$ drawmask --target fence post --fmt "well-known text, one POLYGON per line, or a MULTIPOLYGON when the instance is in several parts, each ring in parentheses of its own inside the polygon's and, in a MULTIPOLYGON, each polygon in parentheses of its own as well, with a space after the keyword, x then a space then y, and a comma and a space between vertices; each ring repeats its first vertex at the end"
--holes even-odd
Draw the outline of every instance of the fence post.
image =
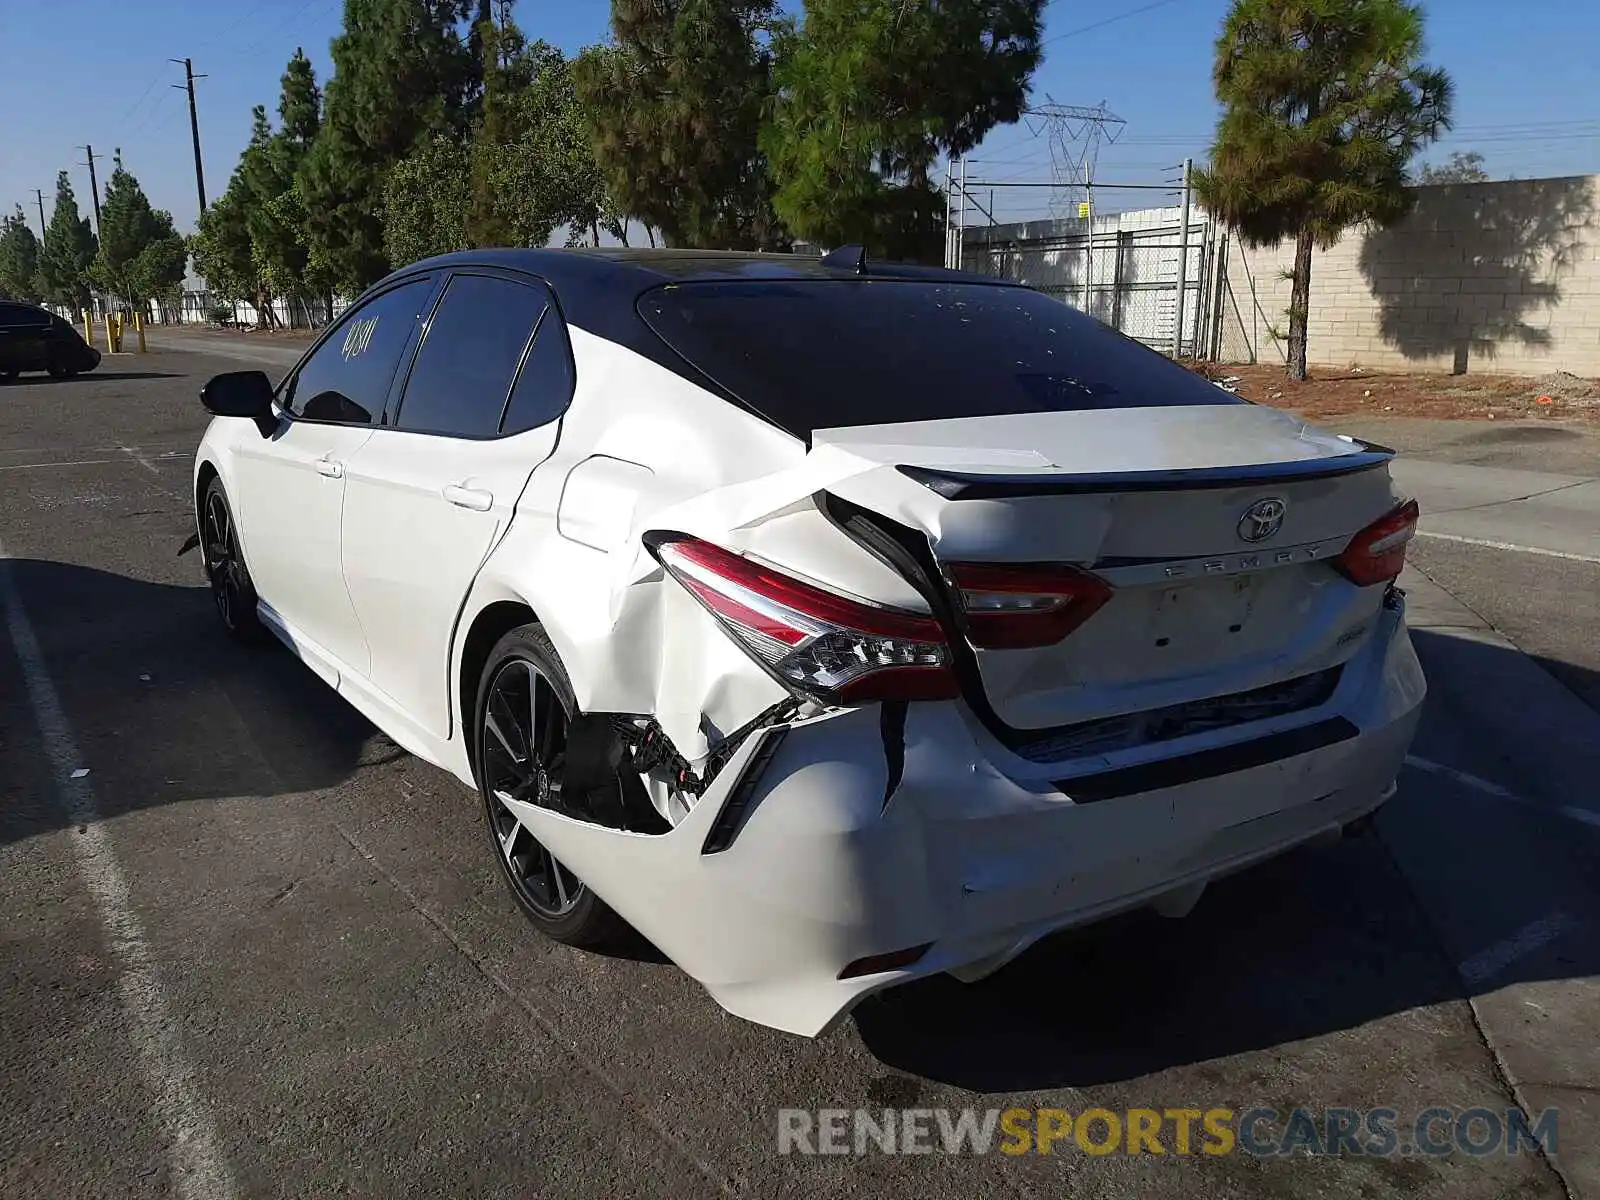
POLYGON ((1172 355, 1176 358, 1182 356, 1184 318, 1185 314, 1189 227, 1191 208, 1191 175, 1192 159, 1186 158, 1183 165, 1183 192, 1177 288, 1177 298, 1172 355))

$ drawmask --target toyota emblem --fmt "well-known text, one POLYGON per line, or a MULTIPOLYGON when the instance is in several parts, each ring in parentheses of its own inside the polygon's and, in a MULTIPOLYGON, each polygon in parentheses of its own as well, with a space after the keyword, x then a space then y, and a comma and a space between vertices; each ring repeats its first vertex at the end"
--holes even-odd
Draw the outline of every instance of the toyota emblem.
POLYGON ((1257 501, 1248 508, 1241 518, 1237 528, 1239 536, 1245 541, 1253 543, 1263 541, 1275 535, 1281 528, 1286 510, 1286 502, 1279 498, 1268 498, 1257 501))

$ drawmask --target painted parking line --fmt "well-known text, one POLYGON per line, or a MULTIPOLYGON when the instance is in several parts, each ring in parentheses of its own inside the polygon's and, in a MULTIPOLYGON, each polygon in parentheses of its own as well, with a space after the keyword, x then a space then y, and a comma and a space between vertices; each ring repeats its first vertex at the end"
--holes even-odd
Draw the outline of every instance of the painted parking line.
POLYGON ((119 966, 119 988, 128 1034, 151 1093, 154 1116, 165 1135, 174 1191, 187 1200, 230 1200, 238 1191, 220 1148, 215 1117, 199 1087, 179 1039, 152 950, 131 903, 128 884, 99 811, 77 745, 11 571, 9 556, 0 544, 0 603, 56 786, 58 800, 75 830, 65 833, 103 927, 106 944, 119 966))
POLYGON ((1414 536, 1499 550, 1594 564, 1600 564, 1600 556, 1594 556, 1553 550, 1520 544, 1419 529, 1414 536))
POLYGON ((1579 921, 1558 910, 1529 923, 1512 935, 1483 949, 1459 964, 1458 971, 1463 981, 1472 986, 1479 986, 1498 975, 1511 965, 1579 926, 1579 921))
POLYGON ((1404 760, 1406 766, 1443 777, 1486 794, 1564 817, 1600 829, 1600 812, 1572 805, 1551 807, 1538 804, 1493 781, 1414 755, 1407 755, 1404 760))
POLYGON ((0 465, 0 471, 18 471, 114 464, 120 462, 136 461, 147 469, 159 473, 159 468, 155 466, 156 462, 173 460, 185 457, 184 453, 180 451, 165 452, 154 456, 135 455, 129 447, 117 447, 129 456, 124 458, 103 458, 84 460, 72 460, 6 464, 0 465))

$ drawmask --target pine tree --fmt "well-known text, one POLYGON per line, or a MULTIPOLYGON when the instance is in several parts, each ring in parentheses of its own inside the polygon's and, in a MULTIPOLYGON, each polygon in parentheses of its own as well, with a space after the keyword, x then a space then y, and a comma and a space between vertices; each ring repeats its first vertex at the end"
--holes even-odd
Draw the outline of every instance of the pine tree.
POLYGON ((457 23, 471 8, 458 0, 345 0, 343 31, 331 44, 335 73, 327 87, 322 126, 299 172, 298 185, 306 216, 310 254, 330 270, 337 285, 354 291, 382 277, 388 270, 381 219, 386 175, 392 166, 436 133, 465 136, 473 97, 472 54, 457 32, 457 23))
POLYGON ((88 220, 79 216, 77 202, 66 170, 58 174, 56 194, 52 216, 44 237, 40 258, 38 290, 47 302, 67 307, 75 312, 88 304, 90 297, 88 270, 97 253, 98 244, 88 220))
POLYGON ((574 65, 576 92, 608 193, 620 209, 661 230, 670 245, 752 249, 784 246, 788 241, 771 208, 771 185, 757 140, 763 115, 772 93, 772 35, 783 26, 772 0, 613 0, 611 24, 616 44, 586 49, 574 65))
POLYGON ((774 200, 778 214, 796 234, 826 244, 859 242, 893 257, 940 257, 943 198, 928 182, 940 154, 960 155, 974 148, 996 125, 1017 121, 1025 107, 1029 80, 1039 60, 1043 0, 946 0, 942 3, 907 5, 900 0, 808 0, 803 25, 781 42, 774 115, 761 140, 779 188, 774 200))
POLYGON ((88 274, 101 288, 135 307, 181 283, 185 273, 186 255, 183 240, 176 232, 169 212, 153 209, 136 178, 126 168, 117 149, 101 212, 101 238, 96 257, 88 274))
POLYGON ((1409 212, 1414 197, 1406 191, 1408 164, 1418 149, 1437 138, 1450 124, 1452 84, 1444 71, 1421 64, 1423 19, 1420 7, 1405 0, 1235 0, 1216 44, 1214 85, 1223 110, 1207 167, 1193 181, 1202 205, 1235 228, 1247 244, 1266 247, 1293 238, 1296 245, 1289 311, 1287 374, 1297 380, 1306 378, 1308 313, 1313 249, 1331 247, 1347 229, 1361 225, 1390 225, 1409 212))
POLYGON ((308 151, 320 128, 322 121, 322 94, 317 84, 314 68, 301 47, 297 48, 281 79, 281 91, 278 109, 280 120, 280 134, 286 146, 302 156, 308 151))
POLYGON ((0 298, 32 302, 36 302, 40 298, 38 284, 40 245, 19 204, 13 214, 0 223, 0 298))

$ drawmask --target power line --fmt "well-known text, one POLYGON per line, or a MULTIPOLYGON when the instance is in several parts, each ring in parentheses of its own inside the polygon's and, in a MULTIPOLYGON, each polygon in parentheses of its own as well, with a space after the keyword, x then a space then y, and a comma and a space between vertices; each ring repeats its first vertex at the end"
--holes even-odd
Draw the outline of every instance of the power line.
POLYGON ((1153 0, 1153 2, 1136 8, 1051 37, 1041 42, 1041 46, 1046 45, 1068 38, 1081 35, 1153 10, 1177 3, 1179 0, 1153 0))
POLYGON ((226 27, 220 32, 200 43, 195 49, 202 49, 214 45, 242 26, 253 17, 270 6, 273 0, 263 0, 246 11, 243 16, 226 27))
MULTIPOLYGON (((245 55, 252 53, 272 37, 295 21, 302 14, 319 0, 305 0, 282 21, 268 29, 240 54, 245 55)), ((323 0, 321 7, 328 8, 338 0, 323 0)))
POLYGON ((123 112, 122 117, 117 126, 119 132, 126 127, 133 115, 150 95, 155 87, 165 73, 164 66, 155 74, 137 100, 123 112))
MULTIPOLYGON (((163 105, 168 98, 168 93, 159 93, 156 102, 149 107, 144 118, 131 130, 127 132, 127 137, 131 139, 150 127, 162 110, 163 105)), ((170 119, 155 127, 158 130, 163 129, 170 123, 170 119)))

